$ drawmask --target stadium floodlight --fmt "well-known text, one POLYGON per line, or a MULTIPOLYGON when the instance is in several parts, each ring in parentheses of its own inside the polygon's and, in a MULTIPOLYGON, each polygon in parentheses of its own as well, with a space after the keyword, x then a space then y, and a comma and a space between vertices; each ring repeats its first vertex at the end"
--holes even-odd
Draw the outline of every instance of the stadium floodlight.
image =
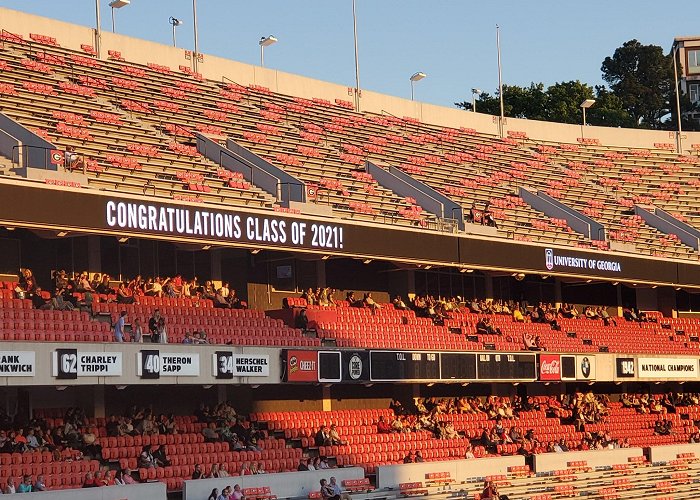
POLYGON ((581 104, 580 106, 582 110, 583 114, 583 126, 586 126, 586 110, 593 106, 597 100, 593 99, 585 99, 581 104))
POLYGON ((109 7, 111 7, 112 30, 113 33, 115 33, 115 9, 120 9, 130 4, 130 0, 113 0, 109 3, 109 7))
POLYGON ((411 88, 411 99, 413 102, 414 98, 414 83, 423 79, 427 76, 427 74, 423 72, 417 72, 410 76, 411 88))
POLYGON ((172 26, 172 39, 173 47, 176 47, 176 27, 183 25, 183 21, 172 16, 169 18, 169 22, 172 26))
POLYGON ((472 97, 472 111, 476 113, 476 102, 475 97, 482 94, 482 90, 477 88, 473 88, 471 89, 472 97))
POLYGON ((260 50, 260 63, 261 67, 264 67, 264 51, 265 47, 268 47, 278 42, 278 40, 274 35, 270 35, 266 37, 262 36, 259 42, 260 50))

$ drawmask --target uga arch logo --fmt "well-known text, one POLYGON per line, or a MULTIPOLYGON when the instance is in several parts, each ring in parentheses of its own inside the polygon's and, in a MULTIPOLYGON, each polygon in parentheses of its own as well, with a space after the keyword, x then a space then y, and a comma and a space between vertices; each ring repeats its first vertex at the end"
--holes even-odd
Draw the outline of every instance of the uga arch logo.
POLYGON ((554 254, 552 249, 546 247, 545 252, 545 264, 547 269, 551 271, 554 267, 554 254))

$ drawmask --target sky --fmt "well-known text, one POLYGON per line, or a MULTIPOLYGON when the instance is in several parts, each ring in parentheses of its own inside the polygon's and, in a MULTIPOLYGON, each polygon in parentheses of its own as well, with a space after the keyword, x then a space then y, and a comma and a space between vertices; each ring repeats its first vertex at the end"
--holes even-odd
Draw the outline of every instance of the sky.
MULTIPOLYGON (((645 44, 661 45, 668 52, 675 36, 700 35, 697 0, 677 0, 672 3, 655 0, 591 0, 584 2, 561 0, 503 0, 499 3, 467 0, 356 0, 361 88, 406 98, 410 97, 410 75, 421 70, 428 77, 415 84, 415 100, 446 106, 472 98, 470 89, 477 88, 492 93, 498 88, 496 39, 496 25, 500 25, 503 83, 528 86, 533 81, 549 84, 577 79, 593 85, 602 83, 600 68, 602 61, 624 42, 634 38, 645 44)), ((264 51, 266 67, 353 87, 355 75, 351 0, 197 0, 200 52, 224 57, 251 64, 260 64, 258 39, 273 34, 280 41, 264 51)), ((163 43, 171 44, 171 28, 168 19, 172 16, 185 22, 178 30, 178 46, 191 49, 193 45, 192 0, 131 0, 131 5, 116 11, 116 32, 163 43)), ((95 26, 95 0, 0 0, 1 6, 88 26, 95 26)), ((111 29, 109 0, 101 0, 102 29, 111 29)), ((0 17, 0 27, 10 30, 0 17)))

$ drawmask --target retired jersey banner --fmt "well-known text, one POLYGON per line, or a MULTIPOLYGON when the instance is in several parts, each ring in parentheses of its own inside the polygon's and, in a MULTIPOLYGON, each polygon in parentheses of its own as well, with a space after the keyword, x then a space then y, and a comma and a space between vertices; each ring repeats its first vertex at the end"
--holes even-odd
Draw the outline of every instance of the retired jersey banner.
POLYGON ((0 377, 33 377, 36 373, 35 352, 31 351, 0 351, 0 377))
POLYGON ((122 352, 82 352, 75 349, 58 349, 52 353, 52 372, 53 376, 59 379, 74 379, 78 377, 91 376, 122 376, 122 352))

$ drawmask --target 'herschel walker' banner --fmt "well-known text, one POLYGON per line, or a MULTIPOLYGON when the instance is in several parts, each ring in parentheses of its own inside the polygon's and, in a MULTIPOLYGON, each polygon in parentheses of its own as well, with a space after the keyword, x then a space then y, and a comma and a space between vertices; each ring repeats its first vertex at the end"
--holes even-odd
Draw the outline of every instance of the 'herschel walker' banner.
POLYGON ((694 379, 698 377, 698 358, 637 358, 637 374, 638 378, 657 379, 667 378, 680 379, 694 379))
POLYGON ((0 377, 33 377, 36 373, 35 352, 31 351, 0 351, 0 377))

